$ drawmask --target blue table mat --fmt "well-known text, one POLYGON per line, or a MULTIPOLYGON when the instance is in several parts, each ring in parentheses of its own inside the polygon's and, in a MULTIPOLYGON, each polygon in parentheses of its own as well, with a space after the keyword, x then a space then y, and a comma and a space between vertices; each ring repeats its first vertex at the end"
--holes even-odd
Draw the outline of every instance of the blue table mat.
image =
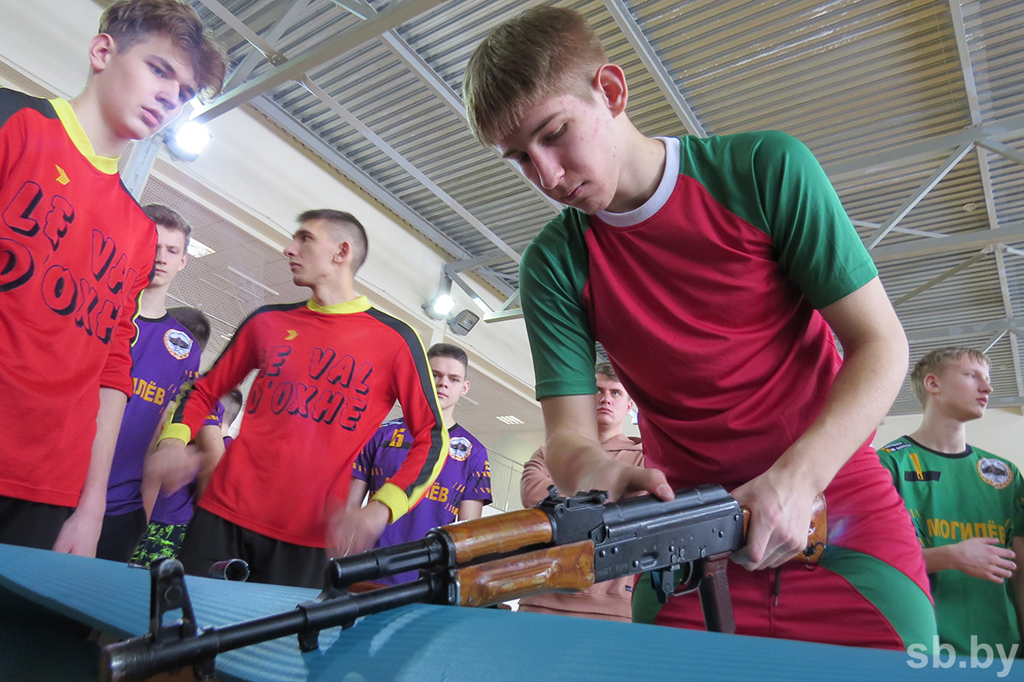
MULTIPOLYGON (((525 680, 791 680, 804 679, 861 682, 868 680, 981 680, 1024 679, 1024 664, 1011 666, 1009 672, 998 658, 986 668, 973 668, 967 659, 958 659, 950 669, 938 668, 930 656, 923 668, 909 666, 917 661, 904 653, 683 630, 537 614, 416 604, 360 619, 349 629, 332 628, 321 632, 319 651, 300 653, 294 635, 217 656, 217 679, 253 682, 319 681, 514 682, 525 680)), ((144 634, 149 627, 149 572, 110 562, 0 544, 0 586, 54 612, 120 637, 144 634)), ((317 595, 317 590, 214 580, 188 576, 186 582, 199 626, 221 626, 287 611, 317 595)))

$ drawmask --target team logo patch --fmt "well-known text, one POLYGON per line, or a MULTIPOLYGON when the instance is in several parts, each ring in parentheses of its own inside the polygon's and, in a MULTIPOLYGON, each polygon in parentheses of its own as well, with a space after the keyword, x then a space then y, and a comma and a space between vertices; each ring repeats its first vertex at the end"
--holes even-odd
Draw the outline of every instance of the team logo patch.
POLYGON ((913 446, 909 443, 903 442, 894 442, 879 449, 889 452, 896 452, 903 449, 908 448, 913 446))
POLYGON ((977 467, 980 477, 987 483, 998 489, 1002 489, 1008 486, 1012 479, 1012 472, 1007 464, 999 460, 988 458, 981 458, 978 462, 977 467))
POLYGON ((182 360, 189 357, 193 345, 193 341, 186 333, 179 330, 172 329, 167 331, 164 336, 164 344, 169 353, 178 360, 182 360))
POLYGON ((464 437, 455 437, 450 439, 449 457, 457 461, 466 461, 470 454, 472 449, 472 444, 470 440, 464 437))

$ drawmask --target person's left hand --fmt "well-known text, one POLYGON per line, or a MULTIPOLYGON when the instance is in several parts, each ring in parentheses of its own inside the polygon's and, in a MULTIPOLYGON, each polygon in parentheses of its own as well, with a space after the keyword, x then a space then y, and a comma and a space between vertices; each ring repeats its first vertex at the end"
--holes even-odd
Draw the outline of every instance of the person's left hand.
POLYGON ((777 567, 804 549, 807 543, 814 499, 819 491, 812 490, 791 477, 782 475, 770 470, 732 491, 732 496, 745 508, 751 512, 745 547, 732 554, 732 559, 749 571, 777 567))
POLYGON ((372 500, 360 509, 346 510, 343 506, 329 518, 325 550, 329 558, 342 557, 363 552, 371 549, 383 532, 390 518, 390 508, 378 501, 372 500))

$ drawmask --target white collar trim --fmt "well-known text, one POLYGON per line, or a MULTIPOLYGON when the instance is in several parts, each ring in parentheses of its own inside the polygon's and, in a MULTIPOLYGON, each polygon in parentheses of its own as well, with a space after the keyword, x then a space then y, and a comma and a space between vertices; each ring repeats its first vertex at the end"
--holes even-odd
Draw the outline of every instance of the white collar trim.
POLYGON ((602 222, 614 227, 629 227, 640 223, 652 217, 663 208, 674 190, 679 173, 680 163, 680 142, 678 138, 656 137, 665 144, 666 154, 665 169, 661 180, 654 194, 641 206, 633 210, 621 213, 615 213, 607 211, 597 212, 596 217, 602 222))

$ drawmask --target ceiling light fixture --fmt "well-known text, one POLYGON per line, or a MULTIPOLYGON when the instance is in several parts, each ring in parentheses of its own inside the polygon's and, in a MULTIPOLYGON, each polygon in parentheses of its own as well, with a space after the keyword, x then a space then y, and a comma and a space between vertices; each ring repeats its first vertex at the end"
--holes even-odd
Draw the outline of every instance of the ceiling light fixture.
POLYGON ((452 284, 452 280, 442 275, 437 291, 432 298, 421 306, 431 318, 439 320, 445 319, 454 307, 456 303, 450 294, 452 284))
POLYGON ((174 157, 180 160, 190 162, 195 161, 208 145, 212 139, 212 135, 204 125, 194 121, 188 121, 181 125, 168 131, 164 138, 167 148, 174 157))
POLYGON ((194 238, 190 238, 187 250, 188 256, 194 258, 199 258, 213 254, 215 250, 208 246, 200 242, 194 238))
POLYGON ((458 313, 447 317, 447 323, 450 329, 457 335, 464 336, 470 332, 480 320, 480 316, 467 309, 465 309, 458 313))

